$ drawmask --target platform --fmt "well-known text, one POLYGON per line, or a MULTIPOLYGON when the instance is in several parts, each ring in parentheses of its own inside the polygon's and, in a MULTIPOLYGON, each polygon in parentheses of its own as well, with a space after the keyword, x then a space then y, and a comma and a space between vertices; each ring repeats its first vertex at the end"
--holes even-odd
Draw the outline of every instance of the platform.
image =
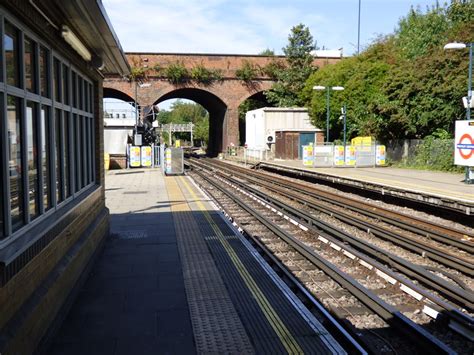
POLYGON ((303 305, 250 245, 221 214, 189 178, 184 176, 164 177, 159 169, 110 172, 106 177, 106 200, 111 213, 111 235, 74 303, 48 349, 47 354, 148 354, 237 353, 241 354, 264 353, 302 353, 339 354, 345 352, 320 323, 303 305))
POLYGON ((448 209, 470 215, 474 215, 474 184, 468 185, 463 182, 464 175, 460 174, 388 167, 356 168, 341 167, 321 168, 304 167, 301 160, 283 160, 279 161, 262 162, 257 165, 263 168, 278 171, 293 172, 297 174, 310 176, 328 182, 351 186, 385 195, 389 195, 448 209))

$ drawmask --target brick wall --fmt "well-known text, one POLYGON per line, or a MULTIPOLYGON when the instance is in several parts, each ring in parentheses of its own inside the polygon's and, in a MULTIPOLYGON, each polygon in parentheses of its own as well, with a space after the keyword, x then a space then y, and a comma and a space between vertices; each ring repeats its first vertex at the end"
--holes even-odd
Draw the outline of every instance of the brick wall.
MULTIPOLYGON (((105 206, 103 139, 102 78, 96 71, 85 63, 60 37, 59 31, 52 29, 27 0, 5 0, 1 4, 29 30, 46 42, 55 46, 55 50, 73 63, 76 68, 91 79, 94 86, 95 148, 96 184, 84 189, 75 199, 64 203, 59 209, 39 218, 35 224, 22 230, 15 240, 23 244, 9 260, 0 260, 0 354, 28 354, 33 352, 60 312, 81 274, 109 233, 109 223, 108 210, 105 206), (35 244, 29 244, 33 239, 35 244)), ((65 20, 57 6, 53 7, 48 0, 36 3, 57 23, 61 24, 65 20)))
MULTIPOLYGON (((237 69, 241 68, 244 62, 248 61, 257 66, 263 67, 273 60, 283 61, 284 57, 272 57, 245 55, 175 54, 140 53, 128 53, 127 57, 131 66, 152 68, 156 66, 163 68, 173 63, 182 62, 186 68, 191 69, 197 65, 202 65, 210 69, 220 69, 223 73, 224 80, 208 85, 204 85, 193 82, 177 85, 170 84, 165 78, 158 76, 151 70, 146 80, 151 86, 137 89, 137 102, 143 106, 156 104, 169 98, 186 98, 198 102, 210 113, 210 124, 222 126, 209 132, 219 132, 219 136, 210 137, 210 146, 219 151, 223 151, 232 143, 239 146, 238 106, 250 97, 269 89, 273 83, 268 77, 261 77, 250 86, 238 79, 235 74, 237 69), (224 110, 216 109, 219 105, 223 105, 224 110)), ((124 97, 110 96, 122 99, 128 97, 132 102, 135 98, 135 83, 119 77, 110 76, 105 79, 104 87, 116 93, 123 93, 124 97)), ((320 67, 337 62, 339 59, 316 58, 314 64, 320 67)))

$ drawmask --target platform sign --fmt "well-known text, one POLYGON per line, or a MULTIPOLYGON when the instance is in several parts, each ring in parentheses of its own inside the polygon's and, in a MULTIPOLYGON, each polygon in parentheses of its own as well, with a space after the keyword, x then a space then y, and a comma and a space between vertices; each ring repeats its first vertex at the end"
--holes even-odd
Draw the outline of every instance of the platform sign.
POLYGON ((356 164, 356 147, 354 146, 346 146, 346 151, 345 164, 348 166, 355 166, 356 164))
POLYGON ((140 167, 141 165, 141 151, 140 146, 130 146, 129 150, 130 162, 129 160, 130 167, 140 167))
POLYGON ((313 146, 312 144, 310 145, 304 145, 302 146, 302 150, 303 158, 302 156, 304 166, 313 166, 313 146))
POLYGON ((142 146, 141 149, 141 166, 146 167, 151 167, 152 165, 152 150, 151 146, 142 146))
POLYGON ((335 146, 334 149, 334 165, 337 166, 343 166, 344 164, 344 146, 335 146))
POLYGON ((386 147, 383 145, 377 145, 376 148, 376 165, 378 166, 385 165, 386 163, 386 147))
POLYGON ((464 166, 474 166, 474 120, 458 120, 455 124, 455 155, 454 164, 464 166))

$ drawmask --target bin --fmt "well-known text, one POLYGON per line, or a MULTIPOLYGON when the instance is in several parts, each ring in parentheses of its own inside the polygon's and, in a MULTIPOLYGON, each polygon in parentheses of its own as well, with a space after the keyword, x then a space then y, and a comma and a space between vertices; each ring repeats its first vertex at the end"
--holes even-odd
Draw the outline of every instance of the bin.
POLYGON ((105 170, 109 170, 110 166, 110 154, 108 153, 104 153, 104 166, 105 170))

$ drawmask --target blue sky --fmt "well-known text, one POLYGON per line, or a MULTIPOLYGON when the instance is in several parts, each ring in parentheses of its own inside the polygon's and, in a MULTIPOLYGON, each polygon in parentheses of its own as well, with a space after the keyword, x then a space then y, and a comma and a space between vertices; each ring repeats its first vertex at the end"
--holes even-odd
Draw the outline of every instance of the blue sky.
MULTIPOLYGON (((302 23, 308 26, 319 47, 330 49, 344 48, 344 55, 350 55, 356 52, 357 42, 358 0, 296 0, 290 1, 272 0, 243 0, 239 1, 223 0, 104 0, 102 1, 125 51, 200 53, 256 54, 267 48, 274 50, 278 54, 282 54, 281 48, 286 45, 288 35, 292 26, 302 23)), ((412 6, 424 9, 435 4, 436 0, 361 0, 361 49, 371 43, 378 35, 392 33, 400 18, 406 15, 412 6)))
MULTIPOLYGON (((274 50, 276 54, 282 54, 282 49, 287 43, 287 39, 292 27, 300 23, 307 25, 320 48, 337 49, 342 47, 345 56, 354 54, 357 49, 358 0, 296 0, 290 1, 272 0, 239 0, 102 0, 114 28, 125 51, 134 52, 214 53, 237 54, 256 54, 268 48, 274 50)), ((361 50, 372 42, 378 35, 393 33, 400 18, 405 16, 412 6, 423 10, 435 4, 436 0, 361 0, 361 50)), ((168 110, 173 100, 168 100, 159 104, 160 109, 168 110)), ((117 102, 113 99, 106 99, 111 108, 117 102)))

